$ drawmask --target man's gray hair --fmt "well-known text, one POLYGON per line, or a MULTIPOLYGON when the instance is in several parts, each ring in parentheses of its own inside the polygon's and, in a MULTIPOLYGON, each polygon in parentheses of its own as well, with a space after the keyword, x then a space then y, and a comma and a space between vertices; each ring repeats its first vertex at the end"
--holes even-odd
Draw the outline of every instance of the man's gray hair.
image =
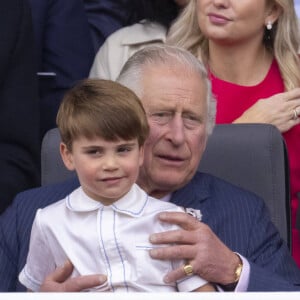
POLYGON ((138 51, 129 58, 122 69, 117 79, 117 81, 132 90, 141 98, 143 97, 143 86, 142 81, 143 71, 146 66, 151 66, 166 65, 172 68, 180 67, 185 69, 190 74, 196 73, 200 75, 207 90, 207 110, 208 114, 207 119, 207 132, 209 135, 212 131, 215 123, 216 103, 212 93, 210 80, 208 79, 207 72, 203 64, 194 56, 189 52, 181 48, 167 45, 157 45, 153 46, 148 46, 138 51))

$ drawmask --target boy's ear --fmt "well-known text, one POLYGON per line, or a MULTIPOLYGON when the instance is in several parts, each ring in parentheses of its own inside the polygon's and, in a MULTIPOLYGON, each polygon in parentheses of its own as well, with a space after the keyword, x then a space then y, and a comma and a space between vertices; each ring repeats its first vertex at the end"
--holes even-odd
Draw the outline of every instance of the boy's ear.
POLYGON ((67 148, 66 144, 65 144, 61 142, 60 145, 60 152, 62 159, 64 163, 64 164, 68 170, 73 171, 75 168, 73 162, 73 156, 71 151, 67 148))

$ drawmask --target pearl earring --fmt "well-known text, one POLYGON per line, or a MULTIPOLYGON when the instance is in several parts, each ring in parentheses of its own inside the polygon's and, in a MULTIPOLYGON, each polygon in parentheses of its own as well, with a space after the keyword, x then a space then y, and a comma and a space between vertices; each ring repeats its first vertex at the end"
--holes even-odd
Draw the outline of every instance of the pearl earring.
POLYGON ((272 30, 272 25, 271 21, 268 21, 266 26, 267 30, 272 30))

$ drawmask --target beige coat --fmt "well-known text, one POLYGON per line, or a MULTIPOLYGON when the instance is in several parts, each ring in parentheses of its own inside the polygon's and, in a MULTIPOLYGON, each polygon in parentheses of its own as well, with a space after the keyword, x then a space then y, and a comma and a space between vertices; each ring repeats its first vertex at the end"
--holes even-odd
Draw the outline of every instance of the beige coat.
POLYGON ((98 78, 116 80, 117 77, 128 58, 140 49, 148 45, 164 43, 166 38, 166 29, 161 25, 152 22, 142 21, 142 22, 123 28, 117 31, 110 36, 109 36, 96 55, 89 76, 91 78, 98 78))

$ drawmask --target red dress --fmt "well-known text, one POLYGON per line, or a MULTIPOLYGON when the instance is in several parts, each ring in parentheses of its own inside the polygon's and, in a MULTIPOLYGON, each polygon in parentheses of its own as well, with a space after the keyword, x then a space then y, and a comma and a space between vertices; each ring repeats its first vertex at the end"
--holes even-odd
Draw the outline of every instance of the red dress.
MULTIPOLYGON (((284 91, 283 81, 276 61, 274 60, 267 75, 263 81, 257 85, 248 87, 249 86, 242 86, 221 80, 210 74, 210 76, 212 83, 212 89, 217 101, 217 108, 216 123, 231 123, 236 119, 241 116, 243 112, 253 105, 258 99, 267 98, 273 95, 284 91)), ((300 268, 300 235, 299 230, 296 229, 296 215, 299 203, 297 196, 297 192, 300 192, 300 125, 297 125, 283 135, 287 145, 290 167, 291 191, 292 228, 292 254, 298 265, 300 268)))

